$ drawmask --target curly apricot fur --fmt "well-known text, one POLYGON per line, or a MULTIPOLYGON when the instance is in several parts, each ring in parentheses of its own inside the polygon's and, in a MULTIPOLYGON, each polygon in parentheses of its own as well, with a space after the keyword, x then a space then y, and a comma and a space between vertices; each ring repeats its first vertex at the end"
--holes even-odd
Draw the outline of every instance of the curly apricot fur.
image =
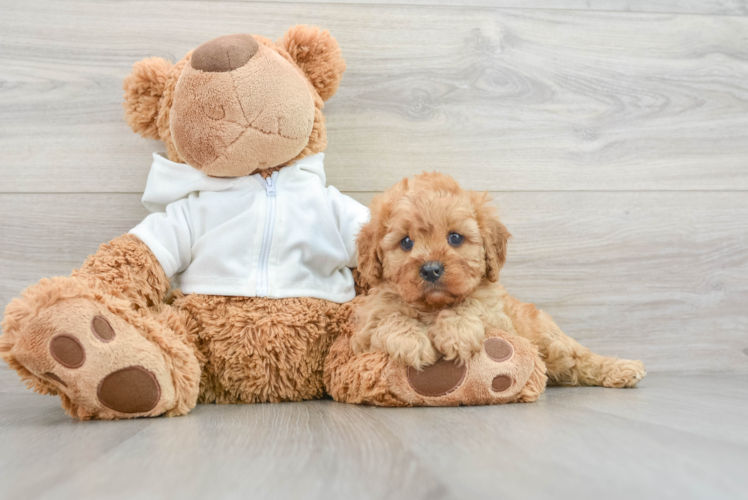
MULTIPOLYGON (((487 194, 464 191, 451 177, 436 173, 426 173, 411 179, 406 179, 371 201, 371 221, 361 229, 358 238, 360 278, 372 289, 359 301, 356 313, 358 327, 352 336, 351 345, 354 353, 383 352, 417 368, 430 364, 438 351, 446 358, 467 362, 481 347, 486 329, 494 328, 525 337, 537 347, 552 384, 599 385, 609 387, 633 387, 645 374, 643 363, 597 355, 563 333, 549 315, 511 297, 498 282, 499 272, 505 261, 510 234, 499 218, 487 194), (422 264, 432 261, 442 262, 444 269, 443 274, 436 283, 427 282, 418 274, 422 264), (448 244, 448 234, 456 232, 464 237, 463 243, 455 247, 448 244), (413 242, 412 250, 404 250, 399 243, 407 235, 413 242)), ((539 392, 538 387, 527 387, 522 400, 533 400, 539 392)))

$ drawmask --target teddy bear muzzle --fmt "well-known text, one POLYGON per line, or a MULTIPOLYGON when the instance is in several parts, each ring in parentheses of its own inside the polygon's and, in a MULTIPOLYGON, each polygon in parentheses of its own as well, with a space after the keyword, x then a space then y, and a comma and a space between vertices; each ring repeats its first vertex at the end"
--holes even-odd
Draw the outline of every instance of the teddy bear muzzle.
POLYGON ((252 35, 246 34, 235 34, 216 38, 204 43, 194 50, 191 59, 192 68, 208 72, 230 72, 243 66, 259 51, 259 45, 252 35))
POLYGON ((169 120, 171 136, 176 150, 183 161, 211 176, 224 177, 237 177, 283 165, 298 155, 304 148, 309 140, 315 122, 315 104, 312 93, 313 88, 302 71, 273 48, 260 43, 251 35, 229 35, 206 42, 191 53, 189 64, 184 67, 175 86, 169 120))

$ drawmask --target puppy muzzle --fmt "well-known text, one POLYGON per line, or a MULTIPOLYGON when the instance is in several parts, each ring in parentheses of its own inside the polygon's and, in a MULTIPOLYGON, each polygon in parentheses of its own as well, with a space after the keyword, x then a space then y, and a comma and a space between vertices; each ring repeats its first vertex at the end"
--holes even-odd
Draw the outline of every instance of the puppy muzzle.
POLYGON ((433 261, 424 263, 420 269, 420 276, 426 281, 430 283, 434 283, 441 279, 444 273, 444 267, 441 262, 433 261))

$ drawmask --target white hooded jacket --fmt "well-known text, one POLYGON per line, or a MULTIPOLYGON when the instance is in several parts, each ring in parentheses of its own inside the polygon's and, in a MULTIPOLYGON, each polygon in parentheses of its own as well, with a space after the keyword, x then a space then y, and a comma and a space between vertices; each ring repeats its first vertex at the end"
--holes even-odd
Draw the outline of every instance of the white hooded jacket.
POLYGON ((231 178, 213 178, 188 165, 172 162, 156 152, 142 201, 151 214, 130 232, 138 237, 151 249, 166 273, 184 293, 272 298, 313 297, 340 303, 350 300, 356 295, 351 270, 357 263, 355 239, 361 227, 369 218, 368 209, 332 186, 326 187, 322 153, 304 158, 273 173, 267 181, 259 175, 231 178))

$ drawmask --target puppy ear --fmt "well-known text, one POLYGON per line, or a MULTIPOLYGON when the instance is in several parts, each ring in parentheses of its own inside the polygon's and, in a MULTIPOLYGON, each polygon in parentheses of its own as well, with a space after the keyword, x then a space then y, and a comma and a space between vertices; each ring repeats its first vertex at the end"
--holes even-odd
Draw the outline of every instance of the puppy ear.
POLYGON ((145 59, 134 64, 131 72, 125 79, 123 85, 125 102, 123 104, 126 120, 133 131, 146 138, 159 139, 157 121, 159 110, 159 101, 164 92, 168 73, 172 67, 172 63, 162 58, 153 57, 145 59))
POLYGON ((323 100, 327 100, 336 93, 346 67, 339 45, 329 32, 313 26, 299 25, 289 29, 282 38, 278 40, 278 45, 287 51, 291 57, 309 79, 323 100))
POLYGON ((381 237, 379 229, 379 217, 375 215, 374 207, 372 205, 371 217, 370 221, 363 226, 356 239, 356 244, 358 252, 358 260, 357 269, 362 288, 369 288, 377 284, 383 278, 383 268, 380 251, 379 244, 381 237))
POLYGON ((508 241, 511 235, 505 226, 500 222, 496 208, 490 204, 491 200, 487 193, 472 193, 473 199, 473 203, 476 209, 477 219, 483 241, 486 264, 486 276, 489 281, 494 282, 498 281, 499 277, 499 273, 506 260, 507 248, 508 241))
POLYGON ((388 230, 388 225, 394 205, 408 189, 409 180, 405 178, 384 192, 374 197, 370 204, 370 221, 363 226, 357 237, 358 265, 359 277, 363 285, 373 287, 383 279, 383 257, 384 253, 380 245, 388 230))

